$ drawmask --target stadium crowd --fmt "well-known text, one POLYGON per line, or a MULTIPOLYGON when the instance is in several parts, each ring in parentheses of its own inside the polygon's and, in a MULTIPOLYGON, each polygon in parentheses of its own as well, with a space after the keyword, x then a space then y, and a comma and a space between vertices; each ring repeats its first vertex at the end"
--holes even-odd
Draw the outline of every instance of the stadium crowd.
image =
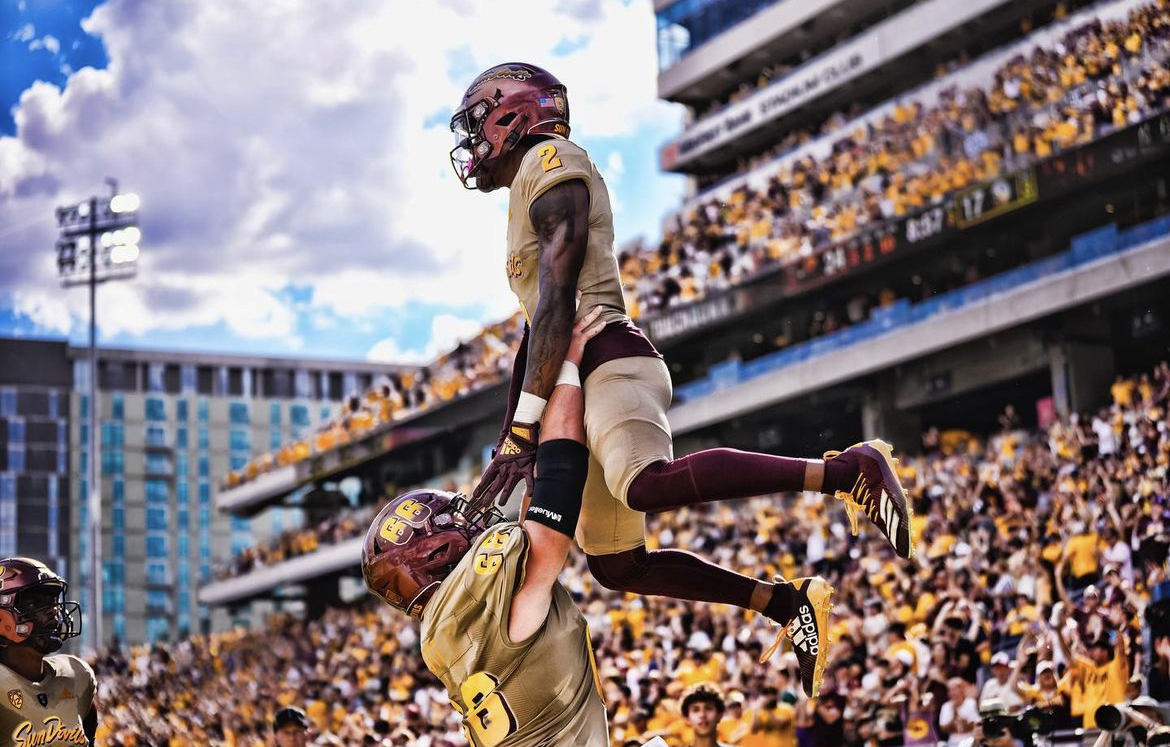
MULTIPOLYGON (((834 118, 829 130, 841 133, 824 160, 809 155, 783 163, 761 191, 746 185, 734 191, 725 202, 714 198, 676 217, 657 246, 623 252, 619 259, 629 307, 634 318, 698 300, 707 294, 736 285, 766 269, 797 261, 825 246, 851 238, 868 227, 941 201, 952 192, 1090 141, 1166 109, 1170 101, 1170 23, 1165 0, 1157 0, 1133 9, 1123 22, 1094 21, 1071 30, 1052 48, 1038 46, 1001 66, 986 87, 944 89, 932 106, 913 99, 900 101, 886 117, 848 129, 843 115, 834 118)), ((776 146, 787 151, 802 138, 776 146)))
POLYGON ((486 326, 475 336, 416 372, 395 374, 363 393, 351 392, 343 405, 340 415, 305 438, 296 439, 274 452, 268 452, 247 462, 242 468, 229 472, 223 482, 222 488, 236 487, 278 467, 294 464, 365 436, 375 429, 498 382, 510 375, 514 353, 523 331, 523 316, 518 312, 506 320, 486 326))
MULTIPOLYGON (((590 622, 615 745, 637 744, 658 734, 674 747, 690 744, 691 731, 678 709, 685 688, 706 680, 720 683, 729 705, 719 731, 721 742, 748 747, 826 747, 946 742, 953 747, 970 746, 982 707, 1032 705, 1047 711, 1058 726, 1094 726, 1095 707, 1148 693, 1170 700, 1170 637, 1152 640, 1153 662, 1141 659, 1141 618, 1154 586, 1167 580, 1170 521, 1167 470, 1170 465, 1170 365, 1163 363, 1148 375, 1118 378, 1111 388, 1112 404, 1098 412, 1056 419, 1041 431, 1021 431, 1005 409, 1002 431, 983 438, 960 432, 927 432, 920 456, 903 460, 901 476, 914 502, 917 551, 914 561, 898 561, 881 538, 865 529, 854 539, 839 502, 806 493, 703 506, 650 518, 648 543, 686 547, 757 577, 823 574, 837 589, 829 667, 822 696, 812 703, 800 694, 794 655, 788 652, 763 665, 755 661, 777 630, 740 609, 614 594, 593 583, 578 553, 561 578, 590 622), (1149 682, 1137 677, 1150 664, 1149 682)), ((289 703, 306 708, 321 744, 453 746, 465 744, 442 689, 421 664, 415 624, 382 605, 363 602, 308 622, 278 615, 263 629, 234 631, 107 654, 96 662, 103 714, 99 744, 154 747, 194 743, 251 747, 267 744, 271 713, 289 703)))

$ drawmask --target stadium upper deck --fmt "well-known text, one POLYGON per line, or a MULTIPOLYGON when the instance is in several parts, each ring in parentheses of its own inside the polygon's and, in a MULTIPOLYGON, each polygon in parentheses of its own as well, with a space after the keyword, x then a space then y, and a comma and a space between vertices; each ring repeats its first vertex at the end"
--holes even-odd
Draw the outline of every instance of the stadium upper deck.
POLYGON ((871 0, 756 3, 694 2, 656 3, 659 31, 659 96, 688 105, 689 113, 684 131, 660 150, 662 168, 708 178, 733 173, 743 161, 770 152, 795 131, 822 131, 827 120, 838 121, 844 111, 851 118, 923 83, 936 74, 1026 34, 1035 27, 1063 18, 1076 3, 1039 0, 1008 3, 997 0, 976 0, 959 4, 949 0, 909 0, 878 2, 871 0))

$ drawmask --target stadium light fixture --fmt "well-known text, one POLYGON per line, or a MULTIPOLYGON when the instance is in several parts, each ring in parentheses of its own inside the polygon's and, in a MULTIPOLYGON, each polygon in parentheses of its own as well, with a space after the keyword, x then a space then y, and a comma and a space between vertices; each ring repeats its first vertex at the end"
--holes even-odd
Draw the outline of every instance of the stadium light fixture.
POLYGON ((88 645, 95 653, 103 644, 103 578, 100 487, 97 409, 96 288, 100 282, 133 278, 136 274, 141 232, 137 225, 140 198, 134 193, 118 194, 116 180, 107 178, 106 182, 111 188, 111 195, 104 197, 95 196, 76 204, 56 208, 56 214, 60 235, 56 247, 59 276, 63 287, 89 286, 89 300, 88 465, 88 500, 89 575, 88 584, 83 583, 90 591, 90 622, 82 629, 88 632, 88 645))

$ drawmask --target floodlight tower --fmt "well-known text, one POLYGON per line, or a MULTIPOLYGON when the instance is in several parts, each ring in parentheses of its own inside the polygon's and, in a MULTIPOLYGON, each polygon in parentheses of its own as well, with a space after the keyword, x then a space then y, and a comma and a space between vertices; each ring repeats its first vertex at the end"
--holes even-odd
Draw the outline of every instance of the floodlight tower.
POLYGON ((95 196, 76 204, 57 208, 56 213, 60 234, 56 247, 59 275, 64 288, 88 284, 89 296, 88 471, 88 525, 86 529, 89 539, 89 624, 83 626, 90 650, 97 652, 103 644, 103 592, 101 502, 98 442, 97 395, 98 368, 96 344, 96 286, 103 281, 132 278, 136 273, 141 233, 137 225, 137 212, 140 200, 137 194, 118 194, 116 180, 107 178, 106 182, 112 189, 108 197, 95 196))

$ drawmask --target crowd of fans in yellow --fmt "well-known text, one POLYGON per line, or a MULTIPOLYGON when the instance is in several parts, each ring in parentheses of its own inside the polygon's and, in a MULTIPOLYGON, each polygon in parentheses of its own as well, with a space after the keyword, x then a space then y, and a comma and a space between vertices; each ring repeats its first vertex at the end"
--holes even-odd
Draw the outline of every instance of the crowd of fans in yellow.
MULTIPOLYGON (((689 744, 690 728, 679 712, 679 697, 687 686, 709 680, 721 683, 729 702, 719 739, 742 747, 828 747, 900 743, 933 736, 959 745, 975 730, 981 702, 1029 703, 1049 710, 1060 726, 1092 726, 1096 706, 1133 697, 1143 690, 1170 699, 1170 638, 1156 639, 1149 683, 1133 677, 1147 668, 1139 656, 1142 612, 1155 585, 1167 580, 1170 518, 1167 470, 1170 466, 1170 365, 1163 363, 1151 375, 1116 379, 1111 405, 1096 413, 1058 419, 1042 431, 1021 431, 1006 411, 1001 431, 984 440, 962 432, 927 433, 921 457, 903 459, 901 477, 914 503, 918 546, 914 562, 897 561, 876 533, 853 538, 838 503, 809 493, 697 507, 653 517, 648 525, 649 544, 687 547, 757 577, 820 573, 838 589, 824 694, 813 703, 801 696, 795 659, 790 652, 763 666, 755 660, 775 632, 761 620, 739 609, 615 594, 594 583, 578 554, 561 578, 590 623, 615 746, 660 735, 673 747, 689 744)), ((261 747, 273 712, 288 703, 307 709, 321 744, 454 746, 465 744, 442 689, 420 661, 415 623, 384 606, 370 602, 331 611, 313 622, 275 616, 263 630, 240 630, 108 654, 96 661, 103 716, 98 743, 123 747, 197 744, 261 747)))
POLYGON ((821 160, 810 155, 783 163, 764 189, 738 187, 725 201, 715 198, 677 216, 657 246, 624 252, 619 259, 628 303, 634 317, 689 303, 753 277, 765 269, 804 259, 823 247, 852 238, 864 229, 942 201, 957 190, 1094 139, 1165 109, 1170 101, 1170 27, 1166 0, 1157 0, 1134 9, 1124 21, 1088 23, 1071 31, 1052 47, 1037 46, 1000 67, 986 87, 946 88, 931 105, 912 99, 900 101, 886 118, 849 129, 841 122, 830 154, 821 160))

